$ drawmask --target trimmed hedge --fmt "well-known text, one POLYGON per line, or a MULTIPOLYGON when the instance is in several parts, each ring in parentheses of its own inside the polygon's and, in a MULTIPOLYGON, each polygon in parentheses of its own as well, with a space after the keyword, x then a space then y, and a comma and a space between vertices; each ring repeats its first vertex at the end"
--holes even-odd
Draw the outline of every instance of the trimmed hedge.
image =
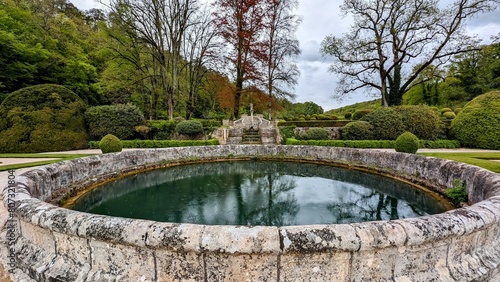
POLYGON ((372 112, 374 110, 365 109, 361 109, 363 110, 357 110, 351 115, 352 120, 359 120, 365 116, 366 115, 372 112))
POLYGON ((373 127, 373 139, 378 140, 394 140, 401 134, 405 131, 401 113, 400 115, 394 108, 380 108, 366 115, 359 120, 369 122, 373 127))
POLYGON ((150 139, 157 139, 164 140, 171 139, 174 134, 175 134, 175 130, 177 123, 177 121, 173 119, 169 120, 153 120, 147 121, 147 126, 150 127, 150 131, 149 136, 150 139))
POLYGON ((176 132, 180 134, 191 135, 195 135, 203 133, 203 126, 201 122, 197 120, 185 120, 187 121, 182 121, 177 124, 176 127, 176 132))
POLYGON ((453 112, 445 112, 444 114, 443 112, 443 117, 449 120, 451 120, 455 118, 456 116, 457 115, 453 112))
POLYGON ((292 138, 288 138, 286 141, 286 145, 300 145, 323 146, 340 147, 359 148, 394 148, 394 140, 299 140, 292 138))
POLYGON ((310 128, 305 132, 304 136, 303 136, 305 140, 328 140, 329 138, 329 132, 326 130, 322 128, 310 128))
MULTIPOLYGON (((219 145, 218 139, 211 139, 209 140, 123 140, 121 141, 123 148, 162 148, 175 147, 196 146, 200 146, 219 145)), ((91 149, 99 149, 99 141, 90 141, 88 144, 91 149)))
POLYGON ((70 90, 60 85, 43 84, 20 89, 8 95, 0 106, 0 152, 11 153, 28 153, 82 149, 87 147, 87 135, 85 130, 84 113, 87 106, 81 98, 70 90))
POLYGON ((462 110, 452 121, 450 130, 453 135, 466 147, 500 150, 500 91, 493 91, 488 93, 478 96, 465 105, 462 110))
POLYGON ((132 138, 135 133, 135 127, 144 124, 144 118, 142 113, 135 105, 129 104, 119 104, 117 105, 108 105, 91 107, 86 111, 85 116, 90 136, 92 140, 99 140, 107 134, 112 134, 122 140, 132 138))
POLYGON ((374 127, 368 122, 366 121, 355 121, 350 123, 349 123, 343 127, 342 127, 341 131, 342 139, 345 140, 372 140, 374 127))
POLYGON ((294 126, 299 127, 342 127, 352 121, 349 120, 318 120, 314 121, 293 121, 279 122, 278 125, 280 127, 294 126))
POLYGON ((401 114, 405 130, 410 132, 420 139, 431 140, 435 140, 438 136, 442 129, 441 123, 441 119, 438 113, 430 107, 423 105, 417 105, 415 106, 403 106, 395 107, 396 111, 401 114))
MULTIPOLYGON (((386 148, 390 149, 394 148, 395 140, 299 140, 292 138, 288 138, 286 141, 286 145, 300 145, 323 146, 341 147, 358 148, 379 148, 381 149, 386 148)), ((419 140, 419 148, 450 148, 448 149, 460 148, 460 142, 456 140, 419 140)))

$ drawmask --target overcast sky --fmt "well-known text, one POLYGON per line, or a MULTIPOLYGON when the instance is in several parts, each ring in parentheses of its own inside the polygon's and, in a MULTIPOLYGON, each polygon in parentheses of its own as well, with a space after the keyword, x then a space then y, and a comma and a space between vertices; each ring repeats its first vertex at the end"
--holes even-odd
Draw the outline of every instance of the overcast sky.
MULTIPOLYGON (((359 93, 351 95, 349 99, 345 99, 340 102, 330 97, 336 89, 336 78, 334 74, 328 72, 328 68, 331 63, 328 58, 323 58, 319 52, 321 43, 324 38, 329 35, 341 36, 344 32, 348 31, 350 23, 350 18, 341 15, 339 7, 343 1, 339 0, 299 0, 299 5, 297 13, 303 20, 297 32, 297 36, 300 42, 302 53, 298 63, 301 72, 301 76, 296 87, 295 91, 297 95, 296 102, 312 101, 323 107, 324 111, 359 102, 374 99, 363 94, 359 93)), ((490 37, 500 33, 500 9, 491 13, 482 15, 472 20, 467 23, 467 29, 470 34, 477 34, 486 44, 490 42, 490 37)), ((96 0, 68 0, 81 10, 86 10, 96 7, 100 7, 96 0)), ((451 0, 441 0, 443 5, 447 2, 451 2, 451 0)))

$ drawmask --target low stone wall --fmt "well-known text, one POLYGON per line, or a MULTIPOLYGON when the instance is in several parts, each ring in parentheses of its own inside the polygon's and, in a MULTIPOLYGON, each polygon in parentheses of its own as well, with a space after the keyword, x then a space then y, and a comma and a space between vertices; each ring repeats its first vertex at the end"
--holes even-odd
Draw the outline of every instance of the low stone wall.
POLYGON ((156 149, 107 154, 67 161, 34 169, 16 177, 16 194, 19 237, 12 247, 17 255, 17 267, 36 281, 314 281, 500 281, 500 175, 480 168, 450 161, 407 154, 344 148, 296 146, 258 146, 227 145, 221 146, 156 149), (88 214, 58 207, 44 201, 55 201, 63 195, 82 189, 87 185, 130 171, 187 160, 234 158, 243 156, 300 159, 367 168, 428 184, 433 189, 441 191, 456 179, 465 180, 471 206, 436 215, 409 219, 348 224, 279 227, 214 226, 164 223, 88 214))

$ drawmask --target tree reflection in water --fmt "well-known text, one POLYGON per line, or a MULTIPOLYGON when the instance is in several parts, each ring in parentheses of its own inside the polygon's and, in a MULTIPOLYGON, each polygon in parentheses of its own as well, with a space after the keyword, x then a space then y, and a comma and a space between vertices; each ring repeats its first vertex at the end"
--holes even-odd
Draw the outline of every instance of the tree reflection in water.
POLYGON ((170 222, 195 223, 217 225, 259 225, 278 226, 329 223, 347 223, 374 220, 394 219, 443 212, 445 208, 431 197, 423 192, 403 183, 374 175, 335 167, 292 162, 240 161, 178 166, 128 177, 106 185, 90 193, 78 201, 74 209, 93 213, 170 222))

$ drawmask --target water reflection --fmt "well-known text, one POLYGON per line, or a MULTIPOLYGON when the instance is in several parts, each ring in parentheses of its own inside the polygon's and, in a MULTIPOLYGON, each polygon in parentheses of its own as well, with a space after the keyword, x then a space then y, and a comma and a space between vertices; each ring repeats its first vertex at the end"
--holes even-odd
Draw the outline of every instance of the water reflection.
POLYGON ((361 172, 321 165, 287 162, 245 161, 243 162, 226 162, 180 166, 136 175, 110 183, 90 193, 78 201, 74 209, 92 213, 169 222, 179 222, 218 225, 260 225, 277 226, 331 223, 344 223, 413 217, 443 212, 445 207, 428 195, 406 184, 382 177, 361 172))

